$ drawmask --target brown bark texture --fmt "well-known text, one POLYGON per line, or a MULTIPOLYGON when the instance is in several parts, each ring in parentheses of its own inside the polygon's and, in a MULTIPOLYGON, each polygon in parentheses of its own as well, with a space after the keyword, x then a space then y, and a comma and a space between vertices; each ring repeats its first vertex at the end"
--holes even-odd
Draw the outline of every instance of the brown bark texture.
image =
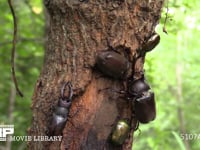
MULTIPOLYGON (((158 24, 164 0, 88 0, 84 1, 74 0, 44 0, 44 4, 48 10, 50 18, 50 23, 48 33, 48 41, 46 46, 44 64, 39 78, 36 84, 31 106, 33 114, 32 119, 32 124, 28 132, 30 136, 43 136, 47 135, 54 108, 57 104, 60 96, 60 92, 61 88, 66 81, 71 81, 74 93, 69 115, 68 120, 62 132, 63 137, 61 142, 57 141, 54 142, 34 141, 29 142, 28 147, 32 150, 37 150, 50 149, 55 150, 59 149, 80 150, 99 150, 108 149, 106 150, 119 149, 130 150, 132 145, 132 137, 135 124, 135 119, 132 115, 130 102, 120 94, 111 89, 118 91, 123 90, 123 82, 102 75, 95 66, 96 56, 98 52, 109 49, 108 43, 114 48, 120 51, 128 48, 129 52, 130 61, 136 52, 154 32, 155 26, 158 24), (125 119, 132 120, 132 129, 129 137, 122 146, 113 146, 109 141, 109 137, 112 131, 113 127, 119 119, 125 119), (106 88, 108 90, 101 90, 106 88)), ((143 70, 144 58, 137 61, 135 72, 139 72, 143 70)))

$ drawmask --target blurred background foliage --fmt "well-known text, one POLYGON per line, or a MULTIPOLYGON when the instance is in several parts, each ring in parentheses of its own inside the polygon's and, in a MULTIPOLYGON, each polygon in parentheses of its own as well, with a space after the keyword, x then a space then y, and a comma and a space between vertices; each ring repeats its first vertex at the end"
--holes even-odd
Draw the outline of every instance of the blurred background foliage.
MULTIPOLYGON (((19 87, 25 96, 22 98, 16 95, 12 80, 11 79, 11 68, 10 64, 11 58, 11 52, 13 33, 13 19, 10 10, 6 1, 0 0, 0 25, 1 23, 0 32, 0 73, 1 71, 0 80, 0 92, 1 90, 0 99, 1 102, 0 107, 0 124, 15 124, 15 130, 14 135, 27 135, 27 130, 30 125, 31 121, 31 99, 36 81, 38 77, 42 66, 44 53, 44 45, 45 41, 44 36, 44 29, 45 21, 42 2, 41 0, 12 0, 15 11, 17 17, 18 27, 18 39, 16 47, 16 73, 18 81, 19 87)), ((12 149, 25 149, 27 143, 23 142, 12 142, 12 149)), ((0 150, 5 146, 5 142, 1 142, 0 145, 1 145, 0 150)), ((8 142, 6 146, 8 150, 9 148, 10 150, 8 142)))
MULTIPOLYGON (((198 94, 200 78, 198 78, 200 71, 199 65, 200 61, 197 49, 200 45, 198 38, 200 34, 200 1, 196 0, 191 1, 187 0, 169 0, 168 7, 169 8, 168 15, 169 18, 166 24, 166 29, 169 34, 165 34, 162 29, 167 9, 166 4, 163 10, 161 21, 155 30, 161 35, 161 42, 154 50, 146 55, 145 72, 147 79, 156 95, 157 117, 155 121, 145 125, 141 124, 139 130, 135 132, 133 150, 158 150, 162 149, 167 150, 177 149, 184 150, 195 150, 200 149, 200 138, 192 139, 185 141, 181 139, 183 133, 186 139, 186 134, 200 134, 200 128, 197 127, 200 120, 198 113, 200 110, 200 105, 198 101, 200 94, 198 94)), ((30 125, 31 121, 31 99, 36 81, 41 70, 43 61, 45 42, 45 20, 42 2, 41 0, 13 0, 13 4, 15 9, 18 20, 18 36, 16 62, 16 73, 20 88, 23 92, 24 98, 17 97, 11 78, 10 66, 11 48, 13 28, 13 20, 8 5, 5 1, 0 0, 0 25, 0 73, 0 89, 1 93, 0 98, 1 102, 0 109, 0 124, 15 124, 15 135, 27 135, 26 131, 30 125)), ((25 149, 27 143, 23 142, 12 142, 12 149, 25 149)), ((0 149, 6 148, 10 149, 9 143, 1 142, 0 149)))
POLYGON ((200 99, 200 94, 198 93, 200 80, 199 76, 200 70, 199 65, 200 61, 198 53, 198 49, 200 45, 198 38, 200 35, 200 1, 196 0, 191 1, 187 0, 169 0, 168 7, 168 16, 169 18, 166 25, 167 35, 162 30, 164 21, 167 10, 167 5, 163 8, 162 17, 159 25, 157 26, 156 31, 160 34, 161 38, 160 44, 151 52, 146 55, 145 70, 146 75, 149 82, 156 95, 157 116, 156 120, 146 125, 140 125, 141 134, 139 131, 135 132, 133 150, 158 150, 162 149, 167 150, 177 149, 182 150, 195 150, 200 149, 200 137, 194 137, 195 134, 200 134, 200 129, 198 125, 200 118, 198 115, 200 111, 200 104, 198 100, 200 99), (180 138, 184 136, 185 140, 188 136, 192 139, 184 141, 180 138))

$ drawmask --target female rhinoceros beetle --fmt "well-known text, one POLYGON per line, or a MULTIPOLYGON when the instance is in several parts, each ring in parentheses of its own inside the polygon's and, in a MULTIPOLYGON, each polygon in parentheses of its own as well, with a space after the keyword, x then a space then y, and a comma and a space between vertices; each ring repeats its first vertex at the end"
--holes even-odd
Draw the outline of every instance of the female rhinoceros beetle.
POLYGON ((153 34, 142 47, 142 51, 143 50, 146 52, 148 52, 155 48, 159 43, 160 42, 160 38, 159 34, 155 33, 153 33, 153 34))
POLYGON ((123 45, 121 45, 115 48, 110 45, 109 41, 107 41, 108 47, 108 49, 103 51, 98 52, 96 58, 96 65, 99 70, 105 75, 106 75, 115 79, 126 79, 128 75, 130 70, 131 64, 128 58, 128 53, 130 53, 130 49, 126 47, 123 45), (124 51, 119 52, 120 49, 124 51))
POLYGON ((160 41, 160 37, 157 33, 153 33, 148 40, 145 41, 144 44, 143 43, 141 47, 136 50, 138 53, 138 54, 135 59, 136 60, 141 57, 144 57, 146 54, 148 52, 155 48, 159 43, 160 41))
POLYGON ((101 51, 97 56, 96 60, 96 64, 99 70, 106 75, 112 77, 116 79, 123 79, 125 77, 128 70, 130 66, 130 64, 127 58, 119 53, 118 53, 115 51, 108 50, 106 51, 101 51))
POLYGON ((112 143, 116 145, 122 145, 128 136, 130 130, 130 126, 128 122, 125 120, 119 120, 113 130, 111 134, 111 138, 110 138, 112 143))
POLYGON ((133 100, 134 105, 135 115, 139 122, 143 123, 147 123, 150 121, 154 120, 156 116, 156 109, 154 97, 154 93, 150 91, 150 87, 146 82, 143 74, 142 77, 142 78, 136 80, 130 81, 129 81, 130 83, 128 85, 128 95, 129 99, 133 100))
POLYGON ((61 134, 64 127, 68 118, 69 110, 71 106, 72 101, 73 91, 72 87, 71 82, 68 82, 64 84, 61 90, 61 96, 59 100, 58 101, 57 108, 56 106, 54 113, 53 111, 53 115, 49 130, 50 135, 59 135, 61 134), (69 92, 68 97, 65 97, 64 95, 65 87, 68 86, 69 92))

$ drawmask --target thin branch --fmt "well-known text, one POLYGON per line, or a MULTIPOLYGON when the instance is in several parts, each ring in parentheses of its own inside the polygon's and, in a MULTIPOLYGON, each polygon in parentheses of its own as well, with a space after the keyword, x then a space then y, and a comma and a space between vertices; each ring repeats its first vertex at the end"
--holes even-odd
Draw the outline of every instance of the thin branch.
POLYGON ((169 10, 168 5, 168 0, 167 1, 167 10, 165 14, 165 18, 164 22, 163 31, 164 33, 168 34, 167 30, 166 29, 166 24, 169 17, 168 14, 169 10))
POLYGON ((17 20, 12 4, 11 0, 8 0, 8 3, 13 17, 14 29, 13 36, 12 47, 11 62, 11 66, 12 78, 14 82, 15 87, 18 94, 22 97, 23 97, 23 95, 21 91, 19 90, 17 81, 15 73, 15 53, 16 49, 17 33, 17 20))

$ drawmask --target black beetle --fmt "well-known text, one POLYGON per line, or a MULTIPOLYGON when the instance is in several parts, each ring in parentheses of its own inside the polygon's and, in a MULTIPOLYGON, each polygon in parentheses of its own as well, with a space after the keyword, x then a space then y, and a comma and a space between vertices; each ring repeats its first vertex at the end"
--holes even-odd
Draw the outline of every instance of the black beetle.
POLYGON ((154 120, 156 116, 156 110, 154 97, 154 93, 150 91, 146 91, 148 92, 143 92, 143 95, 141 97, 137 98, 136 98, 134 106, 135 108, 135 114, 139 122, 143 123, 147 123, 154 120))
POLYGON ((144 57, 146 54, 148 52, 155 48, 159 43, 160 42, 160 38, 159 34, 155 33, 154 32, 146 42, 144 42, 144 43, 141 47, 136 50, 138 54, 139 55, 135 55, 135 60, 136 60, 141 57, 144 57))
POLYGON ((159 44, 160 40, 160 35, 156 33, 153 33, 152 35, 142 47, 142 51, 143 50, 147 52, 151 51, 153 49, 159 44))
POLYGON ((142 77, 139 79, 131 81, 128 81, 131 83, 128 83, 128 98, 132 100, 134 104, 134 108, 136 117, 137 118, 139 122, 143 123, 147 123, 155 119, 156 115, 156 108, 155 104, 154 93, 150 91, 150 86, 146 82, 143 74, 142 77))
POLYGON ((113 130, 111 134, 111 142, 114 144, 118 145, 122 145, 127 138, 129 134, 130 128, 130 127, 129 123, 125 120, 119 120, 113 130))
POLYGON ((150 88, 150 87, 146 82, 144 79, 144 77, 142 74, 142 78, 135 80, 131 79, 130 81, 129 79, 128 86, 128 93, 133 96, 138 97, 140 97, 144 91, 148 91, 150 88))
POLYGON ((61 97, 58 101, 57 108, 56 106, 54 113, 53 111, 53 115, 52 120, 50 125, 49 130, 50 135, 61 135, 62 133, 62 131, 65 125, 68 118, 69 110, 71 106, 72 101, 73 91, 71 82, 68 82, 64 84, 61 90, 61 97), (69 89, 69 93, 68 97, 65 97, 64 94, 65 88, 67 85, 69 89))
POLYGON ((130 66, 130 64, 127 58, 119 53, 113 50, 108 50, 106 51, 102 51, 97 55, 96 60, 96 64, 99 70, 106 75, 112 77, 116 79, 121 79, 125 78, 128 70, 130 66))

